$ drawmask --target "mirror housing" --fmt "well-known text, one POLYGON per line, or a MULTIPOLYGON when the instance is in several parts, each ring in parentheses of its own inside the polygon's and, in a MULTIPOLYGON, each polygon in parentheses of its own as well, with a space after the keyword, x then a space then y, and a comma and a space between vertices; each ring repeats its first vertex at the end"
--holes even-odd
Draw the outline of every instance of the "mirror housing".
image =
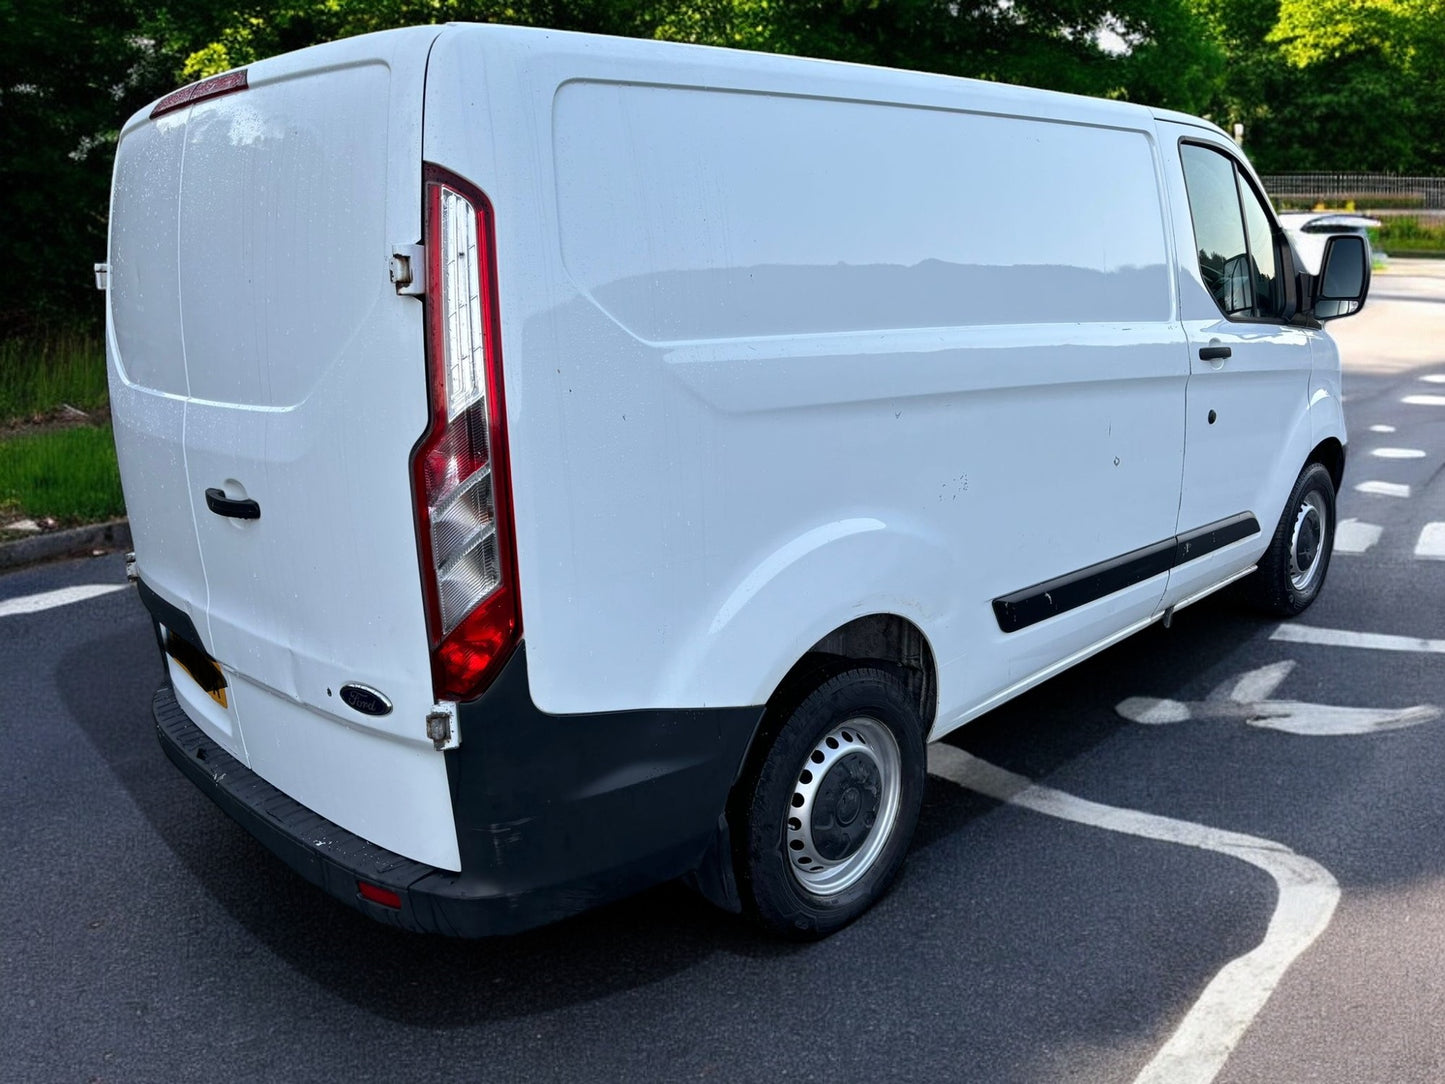
POLYGON ((1320 271, 1312 283, 1310 309, 1317 320, 1323 321, 1352 315, 1360 311, 1368 293, 1371 274, 1370 254, 1366 238, 1355 233, 1328 237, 1323 252, 1320 271))

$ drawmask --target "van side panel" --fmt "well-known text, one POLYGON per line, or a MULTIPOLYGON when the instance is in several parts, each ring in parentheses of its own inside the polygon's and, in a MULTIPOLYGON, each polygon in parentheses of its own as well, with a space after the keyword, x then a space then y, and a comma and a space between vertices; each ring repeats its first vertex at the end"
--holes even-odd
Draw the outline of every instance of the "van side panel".
POLYGON ((777 336, 1040 323, 1148 322, 1167 319, 1171 308, 1149 140, 1138 132, 889 104, 573 80, 558 89, 553 110, 562 255, 572 279, 591 300, 637 338, 649 342, 734 341, 777 336), (1069 207, 1059 207, 1063 177, 1086 163, 1094 168, 1071 179, 1069 207), (1136 213, 1110 218, 1100 213, 1127 206, 1136 213))
POLYGON ((605 56, 574 36, 453 26, 436 43, 429 68, 425 157, 478 183, 494 202, 523 615, 533 697, 548 712, 761 703, 794 660, 824 633, 867 611, 902 613, 923 628, 939 661, 939 721, 1156 609, 1164 574, 1017 633, 1000 631, 992 599, 1173 536, 1182 468, 1185 361, 1149 116, 1133 107, 925 76, 778 58, 610 43, 605 56))

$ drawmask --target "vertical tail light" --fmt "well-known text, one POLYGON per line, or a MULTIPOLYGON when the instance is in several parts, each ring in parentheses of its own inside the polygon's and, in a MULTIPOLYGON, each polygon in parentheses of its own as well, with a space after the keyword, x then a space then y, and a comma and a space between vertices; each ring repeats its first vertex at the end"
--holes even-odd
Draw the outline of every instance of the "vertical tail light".
POLYGON ((427 431, 412 454, 413 482, 432 655, 433 683, 438 699, 466 700, 480 694, 513 650, 521 632, 507 451, 494 260, 495 249, 491 206, 480 190, 430 165, 425 172, 426 331, 431 417, 427 431))

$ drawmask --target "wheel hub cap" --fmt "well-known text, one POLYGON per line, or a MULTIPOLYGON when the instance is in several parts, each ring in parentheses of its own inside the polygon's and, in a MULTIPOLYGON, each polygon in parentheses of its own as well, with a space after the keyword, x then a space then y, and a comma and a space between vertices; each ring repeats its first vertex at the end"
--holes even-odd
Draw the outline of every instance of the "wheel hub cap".
POLYGON ((836 761, 823 779, 813 803, 811 824, 815 848, 824 860, 839 861, 856 852, 868 835, 881 802, 881 777, 875 761, 861 753, 851 753, 836 761))
POLYGON ((1289 556, 1289 569, 1290 581, 1296 590, 1305 591, 1312 585, 1320 564, 1319 558, 1325 541, 1325 513, 1322 499, 1317 493, 1311 492, 1305 496, 1298 509, 1292 532, 1289 556))
POLYGON ((823 896, 841 893, 865 875, 886 845, 901 802, 901 759, 896 740, 886 726, 876 720, 858 716, 831 730, 821 739, 801 766, 787 813, 784 836, 786 860, 796 881, 810 893, 823 896))

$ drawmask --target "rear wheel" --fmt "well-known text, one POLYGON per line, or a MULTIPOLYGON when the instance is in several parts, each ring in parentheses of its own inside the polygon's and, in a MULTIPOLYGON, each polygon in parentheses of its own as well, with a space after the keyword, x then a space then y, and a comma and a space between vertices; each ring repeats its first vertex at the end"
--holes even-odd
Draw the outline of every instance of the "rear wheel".
POLYGON ((747 908, 764 926, 799 940, 826 936, 861 915, 887 890, 903 861, 917 821, 924 786, 925 748, 922 722, 903 683, 890 672, 860 667, 824 679, 786 716, 748 783, 738 828, 740 885, 747 908))
POLYGON ((1247 582, 1252 601, 1267 612, 1281 616, 1294 616, 1311 604, 1322 587, 1331 557, 1335 530, 1335 487, 1329 471, 1319 463, 1310 463, 1299 476, 1271 542, 1255 573, 1247 582))

